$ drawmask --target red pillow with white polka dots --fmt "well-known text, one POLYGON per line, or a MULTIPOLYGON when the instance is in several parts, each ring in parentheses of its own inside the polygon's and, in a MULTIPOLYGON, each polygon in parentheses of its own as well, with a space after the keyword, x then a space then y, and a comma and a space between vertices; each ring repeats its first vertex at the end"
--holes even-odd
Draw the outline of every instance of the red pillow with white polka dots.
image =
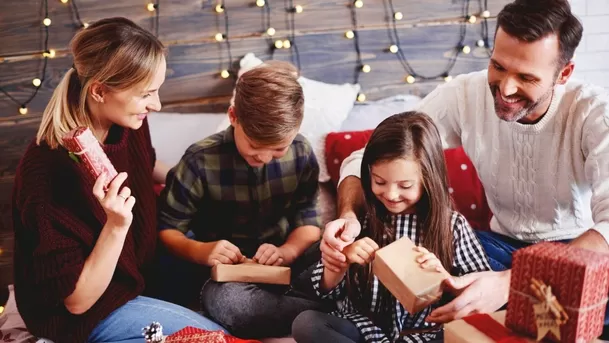
MULTIPOLYGON (((483 188, 472 163, 462 148, 444 150, 447 166, 450 190, 457 211, 465 216, 473 228, 481 230, 488 230, 492 214, 488 206, 483 188)), ((326 154, 326 163, 332 182, 337 186, 339 178, 340 167, 344 159, 348 157, 352 152, 364 148, 374 130, 366 130, 364 131, 342 132, 335 132, 327 135, 325 148, 326 154)))

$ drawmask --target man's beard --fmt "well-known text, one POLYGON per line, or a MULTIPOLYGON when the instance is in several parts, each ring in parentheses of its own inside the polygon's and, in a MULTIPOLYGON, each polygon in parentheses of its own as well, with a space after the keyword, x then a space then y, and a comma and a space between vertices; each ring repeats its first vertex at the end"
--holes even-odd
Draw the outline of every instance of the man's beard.
POLYGON ((543 103, 552 96, 554 87, 554 85, 550 86, 547 91, 535 101, 524 96, 516 94, 509 97, 510 98, 518 98, 524 101, 520 108, 514 109, 503 104, 503 100, 498 98, 501 97, 499 87, 498 85, 493 85, 489 84, 490 90, 493 96, 496 115, 502 120, 509 122, 519 121, 533 113, 543 103))

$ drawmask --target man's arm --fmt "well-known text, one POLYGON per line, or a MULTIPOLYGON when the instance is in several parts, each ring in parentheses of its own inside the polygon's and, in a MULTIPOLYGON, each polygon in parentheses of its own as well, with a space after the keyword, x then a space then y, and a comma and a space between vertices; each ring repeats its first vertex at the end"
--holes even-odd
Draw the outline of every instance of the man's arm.
POLYGON ((294 229, 289 235, 285 243, 278 248, 282 251, 285 265, 290 265, 299 257, 311 246, 320 239, 321 231, 319 227, 307 225, 294 229))

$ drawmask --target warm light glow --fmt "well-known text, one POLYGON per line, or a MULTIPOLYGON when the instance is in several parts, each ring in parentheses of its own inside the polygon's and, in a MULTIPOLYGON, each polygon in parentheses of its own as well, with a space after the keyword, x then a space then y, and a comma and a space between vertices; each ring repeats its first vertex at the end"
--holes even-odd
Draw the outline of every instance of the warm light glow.
POLYGON ((215 40, 219 42, 223 41, 224 39, 224 35, 221 33, 217 33, 215 36, 215 40))
POLYGON ((389 51, 392 53, 397 53, 399 49, 397 45, 392 45, 389 47, 389 51))
POLYGON ((49 51, 43 53, 43 57, 45 57, 54 58, 56 55, 56 51, 54 49, 50 49, 49 51))
POLYGON ((279 40, 278 40, 276 41, 275 42, 275 48, 279 49, 283 48, 283 41, 279 40))
POLYGON ((414 76, 410 75, 409 74, 406 78, 406 82, 410 84, 413 84, 416 80, 414 76))
POLYGON ((355 35, 353 31, 350 30, 345 32, 345 37, 349 39, 353 39, 355 35))
POLYGON ((259 7, 264 7, 266 3, 265 4, 265 0, 256 0, 256 5, 259 7))
POLYGON ((51 20, 50 18, 46 18, 43 20, 43 24, 46 26, 50 26, 51 24, 51 20))
POLYGON ((89 27, 89 23, 85 22, 84 21, 83 26, 85 29, 89 27))
POLYGON ((65 4, 68 3, 68 0, 61 0, 61 2, 65 4))
POLYGON ((370 65, 363 65, 362 67, 362 71, 365 73, 369 73, 371 70, 371 69, 370 65))
POLYGON ((477 41, 477 46, 480 47, 484 47, 485 45, 485 43, 483 39, 481 39, 477 41))
POLYGON ((448 75, 444 77, 444 81, 448 83, 448 82, 452 81, 452 76, 448 75))
POLYGON ((291 42, 288 40, 284 40, 283 43, 283 47, 287 49, 291 48, 291 42))
POLYGON ((364 4, 362 0, 357 0, 354 2, 354 6, 357 8, 362 8, 364 4))
POLYGON ((221 13, 224 12, 224 8, 222 4, 217 4, 215 8, 215 10, 217 13, 221 13))
POLYGON ((394 14, 394 18, 397 20, 401 20, 403 19, 403 15, 402 12, 395 12, 394 14))
POLYGON ((38 78, 34 78, 32 82, 35 87, 39 87, 41 84, 41 80, 38 78))
POLYGON ((484 18, 489 18, 490 16, 490 11, 486 10, 482 12, 481 16, 484 18))
POLYGON ((155 11, 156 7, 154 3, 148 3, 147 6, 148 11, 152 12, 155 11))
POLYGON ((227 79, 230 75, 229 71, 227 70, 222 70, 220 74, 221 77, 225 79, 227 79))
POLYGON ((357 100, 359 102, 364 102, 366 99, 366 95, 362 93, 360 93, 359 95, 358 93, 357 100))
POLYGON ((467 20, 468 20, 468 22, 472 24, 476 23, 477 19, 477 17, 473 15, 469 16, 467 20))
POLYGON ((21 115, 25 115, 29 112, 28 111, 27 107, 21 106, 23 107, 20 107, 19 112, 21 115))
POLYGON ((464 47, 463 45, 462 52, 465 54, 469 54, 471 52, 471 48, 467 45, 465 45, 464 47))
POLYGON ((296 5, 295 8, 294 7, 296 13, 302 13, 303 11, 303 7, 300 5, 296 5))
POLYGON ((271 36, 275 35, 276 31, 273 27, 271 27, 266 30, 268 31, 266 31, 269 36, 271 36))

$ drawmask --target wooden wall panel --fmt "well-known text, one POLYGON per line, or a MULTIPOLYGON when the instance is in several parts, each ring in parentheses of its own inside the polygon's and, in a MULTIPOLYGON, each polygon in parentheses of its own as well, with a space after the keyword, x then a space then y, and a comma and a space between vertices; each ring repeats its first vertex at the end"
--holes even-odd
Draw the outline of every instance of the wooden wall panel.
MULTIPOLYGON (((214 9, 216 2, 207 0, 161 0, 159 34, 163 42, 182 41, 211 41, 218 30, 217 24, 224 25, 223 16, 215 13, 214 9)), ((4 37, 0 46, 0 56, 30 51, 33 52, 42 50, 42 38, 43 0, 0 0, 0 13, 4 14, 0 22, 0 37, 4 37)), ((346 29, 351 27, 351 19, 347 0, 301 0, 293 3, 303 5, 304 11, 296 15, 295 26, 298 32, 303 33, 346 29)), ((100 1, 96 0, 77 0, 79 12, 83 21, 92 22, 101 18, 115 16, 125 16, 153 32, 154 24, 154 14, 146 10, 147 0, 100 1)), ((460 17, 466 0, 394 0, 395 10, 403 13, 404 17, 400 24, 406 24, 434 21, 443 21, 460 17)), ((231 37, 240 38, 258 34, 262 31, 261 10, 254 6, 254 0, 227 0, 226 6, 229 17, 231 37)), ((49 41, 50 48, 64 50, 76 30, 74 16, 70 6, 63 4, 58 0, 49 0, 49 16, 52 20, 49 41)), ((357 11, 359 25, 363 27, 383 27, 388 9, 386 0, 364 0, 365 6, 357 11)), ((279 36, 285 35, 287 29, 285 5, 286 1, 280 0, 266 0, 270 5, 272 26, 277 29, 279 36)), ((491 14, 495 14, 509 1, 503 0, 487 1, 491 14)), ((470 0, 470 13, 479 13, 481 0, 470 0)))

